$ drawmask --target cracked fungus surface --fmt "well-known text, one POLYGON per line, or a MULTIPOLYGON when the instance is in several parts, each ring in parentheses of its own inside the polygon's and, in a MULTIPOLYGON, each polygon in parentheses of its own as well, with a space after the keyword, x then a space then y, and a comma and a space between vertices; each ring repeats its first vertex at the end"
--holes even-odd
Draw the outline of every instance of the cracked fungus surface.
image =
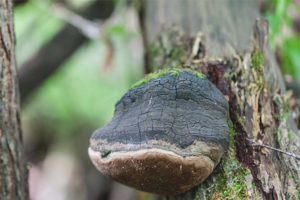
MULTIPOLYGON (((115 112, 112 121, 96 131, 92 136, 91 140, 100 140, 108 144, 133 144, 130 146, 114 150, 135 150, 139 149, 139 145, 147 144, 147 141, 153 140, 166 142, 174 145, 179 148, 186 148, 195 141, 200 140, 215 142, 220 144, 226 146, 228 134, 227 118, 228 104, 221 92, 207 79, 200 79, 192 73, 183 71, 185 72, 179 72, 179 76, 175 75, 167 74, 161 77, 153 79, 148 82, 130 90, 118 101, 115 107, 115 112)), ((96 146, 95 150, 103 151, 102 146, 96 146)), ((109 149, 111 152, 115 149, 109 149)))
POLYGON ((208 176, 220 160, 228 141, 228 128, 227 123, 228 103, 220 91, 208 80, 199 78, 192 72, 183 71, 178 74, 168 74, 152 79, 148 82, 131 89, 117 102, 113 119, 107 124, 93 133, 90 142, 90 155, 94 163, 101 172, 121 182, 142 190, 163 194, 183 192, 200 183, 208 176), (154 179, 144 178, 153 176, 160 176, 172 179, 172 183, 165 181, 160 182, 154 179), (167 191, 162 189, 171 183, 173 189, 167 191), (155 163, 160 169, 153 169, 150 163, 155 163), (151 188, 155 183, 160 191, 151 188), (174 184, 176 176, 178 180, 178 185, 174 184), (183 178, 183 170, 187 175, 183 178), (184 170, 191 170, 190 174, 184 170), (127 163, 140 163, 130 165, 127 163), (170 171, 170 176, 165 174, 170 171), (173 174, 175 169, 177 176, 173 174), (131 174, 139 174, 138 177, 131 174), (159 174, 161 170, 164 174, 159 174))

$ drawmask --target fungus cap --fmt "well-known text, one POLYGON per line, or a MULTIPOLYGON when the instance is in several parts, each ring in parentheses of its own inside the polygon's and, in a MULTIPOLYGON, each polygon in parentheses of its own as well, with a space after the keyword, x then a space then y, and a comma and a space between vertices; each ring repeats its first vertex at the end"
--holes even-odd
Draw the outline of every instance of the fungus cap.
POLYGON ((90 140, 89 154, 92 161, 99 171, 117 181, 140 190, 170 196, 177 195, 183 193, 204 181, 208 177, 220 160, 227 146, 228 138, 228 128, 227 124, 228 104, 221 92, 206 78, 200 78, 191 72, 184 71, 176 73, 168 73, 160 77, 152 79, 148 82, 131 89, 116 103, 113 120, 94 132, 90 140))

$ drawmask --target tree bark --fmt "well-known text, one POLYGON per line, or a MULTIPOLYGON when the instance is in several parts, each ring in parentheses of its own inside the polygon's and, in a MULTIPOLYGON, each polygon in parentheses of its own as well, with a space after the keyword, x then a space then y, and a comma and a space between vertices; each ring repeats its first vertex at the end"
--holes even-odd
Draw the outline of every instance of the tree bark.
POLYGON ((284 82, 273 55, 268 46, 268 25, 267 21, 260 19, 258 6, 255 0, 250 1, 230 0, 188 0, 184 1, 178 0, 150 1, 144 1, 142 16, 147 54, 146 58, 148 69, 157 70, 163 68, 189 68, 204 73, 220 90, 228 100, 230 107, 230 115, 228 119, 230 140, 229 147, 222 160, 213 173, 204 183, 185 194, 171 199, 183 199, 187 200, 196 199, 299 199, 300 189, 299 180, 300 176, 299 163, 296 159, 270 150, 253 146, 253 141, 265 144, 290 152, 296 153, 300 146, 300 138, 296 127, 290 116, 284 82))
POLYGON ((15 50, 15 40, 13 18, 12 1, 6 0, 0 0, 0 74, 0 89, 1 99, 0 103, 1 107, 0 112, 0 200, 23 199, 28 199, 27 171, 23 153, 22 136, 20 122, 19 95, 16 71, 15 50))

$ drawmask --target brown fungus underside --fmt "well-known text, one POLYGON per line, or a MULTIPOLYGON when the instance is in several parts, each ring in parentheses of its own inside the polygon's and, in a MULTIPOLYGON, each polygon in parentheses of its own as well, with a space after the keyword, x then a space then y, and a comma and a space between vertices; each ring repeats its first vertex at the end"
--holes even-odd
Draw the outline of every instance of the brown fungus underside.
POLYGON ((160 77, 152 79, 148 82, 129 90, 116 105, 113 119, 101 128, 95 131, 90 140, 89 152, 91 159, 100 172, 112 178, 117 181, 143 191, 171 196, 183 193, 204 181, 208 177, 220 160, 227 146, 228 138, 228 127, 227 123, 228 103, 220 91, 206 78, 200 78, 191 72, 183 71, 176 73, 168 73, 160 77))

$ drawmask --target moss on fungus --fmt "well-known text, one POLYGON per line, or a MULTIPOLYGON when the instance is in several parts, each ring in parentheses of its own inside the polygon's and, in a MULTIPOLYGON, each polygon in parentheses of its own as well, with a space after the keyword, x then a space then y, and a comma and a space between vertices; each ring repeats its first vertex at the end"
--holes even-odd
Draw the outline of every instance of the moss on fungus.
MULTIPOLYGON (((164 69, 165 70, 160 70, 156 72, 152 73, 151 73, 147 75, 142 79, 137 82, 130 87, 130 88, 134 88, 143 84, 147 83, 152 79, 164 76, 164 75, 169 74, 178 76, 180 75, 179 72, 185 71, 182 69, 174 69, 170 70, 164 69)), ((197 72, 189 70, 184 70, 186 71, 193 72, 191 73, 195 74, 198 78, 203 79, 207 77, 204 74, 197 72)))

